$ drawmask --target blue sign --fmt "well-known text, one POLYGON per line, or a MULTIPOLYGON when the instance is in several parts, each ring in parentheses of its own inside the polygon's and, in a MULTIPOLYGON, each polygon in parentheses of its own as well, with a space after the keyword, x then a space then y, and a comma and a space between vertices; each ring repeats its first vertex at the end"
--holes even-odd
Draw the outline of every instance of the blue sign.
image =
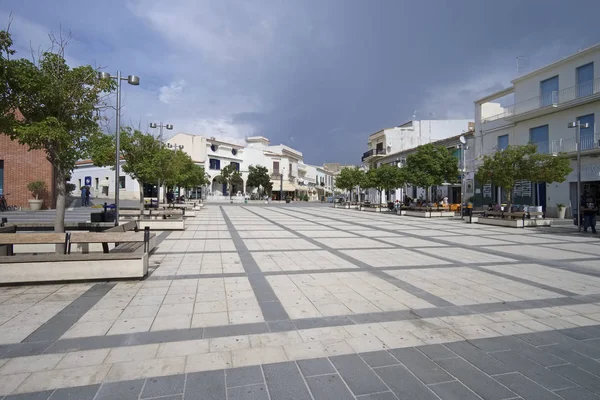
POLYGON ((84 185, 87 186, 91 186, 92 182, 92 177, 90 176, 86 176, 84 179, 84 185))

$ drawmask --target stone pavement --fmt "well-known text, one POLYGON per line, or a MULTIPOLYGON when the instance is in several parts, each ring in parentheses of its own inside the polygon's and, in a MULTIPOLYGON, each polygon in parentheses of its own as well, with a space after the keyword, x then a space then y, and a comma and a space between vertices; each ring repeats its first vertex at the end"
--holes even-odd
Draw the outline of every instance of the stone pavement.
POLYGON ((151 274, 146 280, 72 284, 0 287, 0 398, 7 399, 291 399, 600 399, 600 240, 590 235, 558 234, 542 229, 510 229, 466 224, 455 220, 430 220, 320 207, 209 205, 182 232, 162 233, 157 251, 151 256, 151 274))

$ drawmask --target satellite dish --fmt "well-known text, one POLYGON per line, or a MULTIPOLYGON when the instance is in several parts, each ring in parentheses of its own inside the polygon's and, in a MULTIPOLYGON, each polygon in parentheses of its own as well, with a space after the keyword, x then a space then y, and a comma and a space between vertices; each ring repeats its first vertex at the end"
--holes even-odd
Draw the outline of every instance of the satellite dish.
POLYGON ((459 138, 459 139, 462 144, 466 144, 466 140, 464 136, 461 135, 459 138))

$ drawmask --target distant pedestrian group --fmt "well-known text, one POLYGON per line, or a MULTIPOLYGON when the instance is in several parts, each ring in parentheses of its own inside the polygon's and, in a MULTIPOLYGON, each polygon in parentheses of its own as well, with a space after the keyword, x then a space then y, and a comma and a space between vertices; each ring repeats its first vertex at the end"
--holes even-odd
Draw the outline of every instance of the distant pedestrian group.
POLYGON ((81 201, 82 207, 88 207, 90 203, 89 204, 90 195, 90 191, 88 187, 86 186, 85 186, 81 188, 81 201))

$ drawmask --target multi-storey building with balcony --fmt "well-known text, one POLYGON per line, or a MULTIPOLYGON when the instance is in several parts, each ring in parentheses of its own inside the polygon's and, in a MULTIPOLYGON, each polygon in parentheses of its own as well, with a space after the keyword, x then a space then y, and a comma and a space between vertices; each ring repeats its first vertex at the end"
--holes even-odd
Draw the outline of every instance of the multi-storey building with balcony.
POLYGON ((469 120, 414 120, 393 128, 385 128, 368 136, 368 150, 363 154, 361 160, 367 167, 379 158, 389 154, 395 153, 414 148, 427 143, 456 135, 457 132, 466 131, 473 128, 473 121, 469 120))
MULTIPOLYGON (((476 126, 475 151, 477 158, 474 163, 474 168, 478 166, 480 156, 504 149, 510 145, 536 144, 539 152, 554 154, 565 153, 571 158, 573 171, 564 183, 536 184, 521 181, 513 191, 513 204, 539 205, 551 215, 555 213, 557 204, 565 204, 570 212, 578 203, 576 196, 577 168, 576 162, 577 146, 576 129, 568 128, 569 123, 578 121, 589 126, 581 131, 580 137, 582 194, 597 197, 600 193, 600 137, 595 122, 596 114, 600 115, 600 80, 597 69, 600 64, 600 44, 584 50, 513 80, 511 86, 475 102, 475 122, 476 126)), ((507 197, 503 190, 491 184, 483 185, 476 183, 476 205, 505 201, 507 197)))

